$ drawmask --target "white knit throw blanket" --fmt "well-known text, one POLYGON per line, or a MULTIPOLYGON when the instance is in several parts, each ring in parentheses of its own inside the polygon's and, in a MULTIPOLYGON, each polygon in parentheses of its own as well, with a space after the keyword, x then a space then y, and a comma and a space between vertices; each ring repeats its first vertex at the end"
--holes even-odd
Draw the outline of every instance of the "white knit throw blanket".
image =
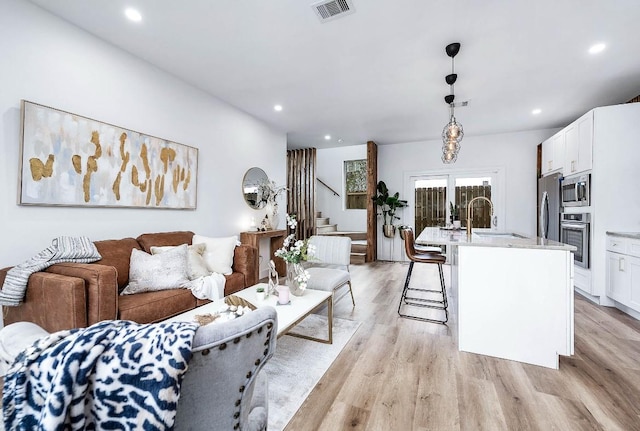
POLYGON ((54 239, 51 246, 40 252, 35 256, 24 262, 12 268, 8 271, 0 293, 0 305, 9 306, 18 306, 23 301, 28 281, 31 274, 40 271, 58 263, 67 262, 89 263, 94 262, 102 258, 92 241, 86 237, 73 237, 63 236, 54 239))

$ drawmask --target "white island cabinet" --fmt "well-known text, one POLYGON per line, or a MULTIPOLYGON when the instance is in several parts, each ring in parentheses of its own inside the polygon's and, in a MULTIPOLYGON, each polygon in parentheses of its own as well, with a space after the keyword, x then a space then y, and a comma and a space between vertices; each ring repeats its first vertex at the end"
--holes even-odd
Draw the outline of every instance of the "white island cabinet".
POLYGON ((640 318, 640 233, 634 232, 607 232, 607 270, 606 292, 609 297, 616 301, 619 308, 636 318, 640 318))
POLYGON ((559 355, 573 355, 574 345, 573 247, 558 242, 536 238, 526 238, 515 234, 492 232, 475 232, 470 238, 463 232, 442 231, 437 228, 426 228, 415 241, 420 244, 446 244, 453 246, 452 269, 452 292, 457 296, 458 312, 458 349, 462 351, 492 356, 557 369, 559 365, 559 355))

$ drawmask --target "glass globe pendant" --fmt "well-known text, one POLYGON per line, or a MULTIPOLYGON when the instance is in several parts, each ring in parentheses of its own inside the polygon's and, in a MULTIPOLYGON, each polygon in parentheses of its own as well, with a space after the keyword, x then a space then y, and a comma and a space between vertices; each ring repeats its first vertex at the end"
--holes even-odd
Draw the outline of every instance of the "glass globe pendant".
POLYGON ((456 121, 455 117, 452 115, 449 122, 445 126, 442 133, 442 137, 444 142, 454 139, 457 143, 461 141, 464 135, 464 133, 462 125, 456 121))
POLYGON ((443 154, 442 157, 442 161, 447 164, 454 163, 456 162, 458 153, 460 149, 460 145, 455 139, 445 140, 442 147, 443 154))

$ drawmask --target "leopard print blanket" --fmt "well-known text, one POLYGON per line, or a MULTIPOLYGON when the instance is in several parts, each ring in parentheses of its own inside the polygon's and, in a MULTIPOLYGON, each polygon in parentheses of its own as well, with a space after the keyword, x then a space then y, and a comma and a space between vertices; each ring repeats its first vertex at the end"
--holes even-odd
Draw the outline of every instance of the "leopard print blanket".
POLYGON ((180 391, 180 385, 191 356, 191 347, 198 324, 178 322, 142 325, 127 321, 104 321, 87 328, 56 332, 39 340, 18 356, 5 377, 3 400, 4 425, 7 430, 93 430, 103 429, 124 430, 165 430, 173 428, 180 391))

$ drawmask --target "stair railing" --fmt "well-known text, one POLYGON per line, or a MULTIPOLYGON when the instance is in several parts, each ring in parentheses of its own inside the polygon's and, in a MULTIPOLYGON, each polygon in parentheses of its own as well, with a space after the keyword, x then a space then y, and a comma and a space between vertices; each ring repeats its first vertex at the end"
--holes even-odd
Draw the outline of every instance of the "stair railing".
POLYGON ((316 178, 317 181, 331 191, 334 195, 334 196, 341 196, 332 188, 320 179, 318 178, 316 178))

